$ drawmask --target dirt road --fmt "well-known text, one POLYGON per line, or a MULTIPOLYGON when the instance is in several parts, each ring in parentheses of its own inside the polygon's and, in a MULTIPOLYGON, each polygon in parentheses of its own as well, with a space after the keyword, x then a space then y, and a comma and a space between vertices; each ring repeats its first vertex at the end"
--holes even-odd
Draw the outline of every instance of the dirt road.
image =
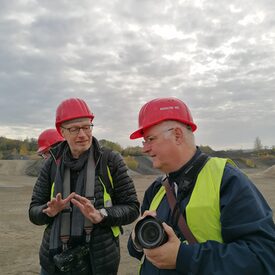
MULTIPOLYGON (((28 177, 21 174, 12 176, 7 173, 0 172, 0 202, 1 206, 0 219, 0 275, 22 275, 39 274, 38 252, 44 228, 44 226, 35 226, 29 222, 27 210, 28 211, 33 185, 36 179, 32 177, 28 177)), ((133 225, 124 227, 124 235, 121 236, 121 262, 119 272, 120 275, 128 275, 137 274, 138 261, 130 257, 127 252, 127 240, 133 225)), ((264 195, 275 212, 275 177, 263 176, 259 171, 255 171, 250 176, 264 195)), ((153 180, 156 176, 133 176, 139 198, 142 199, 143 193, 146 188, 153 180)))

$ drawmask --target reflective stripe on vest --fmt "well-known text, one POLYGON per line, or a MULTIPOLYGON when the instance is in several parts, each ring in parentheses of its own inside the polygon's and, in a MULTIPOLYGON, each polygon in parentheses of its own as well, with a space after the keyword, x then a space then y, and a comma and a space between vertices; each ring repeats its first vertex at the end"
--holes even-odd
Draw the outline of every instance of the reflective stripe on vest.
MULTIPOLYGON (((104 203, 104 207, 108 207, 112 206, 112 201, 109 193, 108 193, 104 184, 100 177, 99 178, 99 179, 103 187, 104 191, 104 197, 103 195, 104 203)), ((120 232, 120 230, 119 226, 112 226, 111 228, 114 236, 116 237, 119 236, 120 232)))
MULTIPOLYGON (((209 240, 214 240, 221 243, 223 242, 221 234, 220 213, 220 188, 225 165, 228 162, 235 166, 234 162, 228 159, 218 158, 213 157, 209 159, 198 175, 196 182, 189 201, 186 207, 186 220, 190 229, 196 238, 200 243, 209 240)), ((156 210, 165 194, 165 189, 163 185, 159 190, 152 200, 149 210, 156 210)))
POLYGON ((112 176, 109 168, 107 165, 107 171, 108 177, 110 181, 112 187, 114 190, 114 186, 112 176))
POLYGON ((50 199, 53 199, 54 195, 55 184, 53 181, 51 188, 51 194, 50 199))

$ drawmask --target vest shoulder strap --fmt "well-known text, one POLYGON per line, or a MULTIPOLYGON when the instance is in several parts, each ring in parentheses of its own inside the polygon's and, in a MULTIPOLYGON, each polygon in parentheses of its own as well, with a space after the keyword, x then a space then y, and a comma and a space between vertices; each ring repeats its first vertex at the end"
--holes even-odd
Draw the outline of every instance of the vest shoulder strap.
MULTIPOLYGON (((188 188, 192 188, 197 178, 199 173, 206 163, 210 157, 203 153, 190 165, 190 167, 185 171, 184 176, 184 180, 188 188)), ((152 200, 150 204, 150 210, 156 210, 160 202, 165 194, 165 189, 162 185, 162 181, 163 183, 166 178, 166 175, 164 175, 158 178, 157 178, 156 182, 161 184, 156 184, 153 190, 152 195, 152 200)))
POLYGON ((100 172, 99 170, 100 176, 101 176, 106 189, 109 194, 112 194, 113 188, 113 183, 112 178, 109 167, 108 166, 108 160, 109 156, 112 151, 111 149, 103 147, 103 153, 100 160, 100 172))
POLYGON ((199 173, 206 163, 208 161, 209 157, 209 156, 204 153, 201 153, 199 156, 190 166, 184 173, 185 177, 185 180, 192 182, 196 181, 197 177, 199 173))
POLYGON ((189 194, 191 193, 193 189, 198 176, 200 172, 209 159, 210 157, 206 154, 205 153, 201 153, 188 167, 183 173, 182 176, 182 181, 179 185, 178 188, 178 194, 177 200, 180 201, 183 199, 184 194, 189 194))

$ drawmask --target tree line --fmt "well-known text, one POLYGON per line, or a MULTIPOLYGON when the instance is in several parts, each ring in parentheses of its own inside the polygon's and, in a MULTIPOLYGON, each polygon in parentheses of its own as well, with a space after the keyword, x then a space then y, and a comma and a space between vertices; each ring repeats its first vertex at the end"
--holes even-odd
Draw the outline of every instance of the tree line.
MULTIPOLYGON (((0 159, 24 159, 33 158, 37 157, 37 152, 36 154, 38 148, 37 139, 31 138, 27 138, 23 140, 11 139, 4 137, 0 137, 0 159)), ((103 139, 98 141, 102 146, 119 152, 124 156, 138 156, 142 155, 141 147, 137 146, 133 147, 129 147, 123 148, 120 144, 103 139)))
MULTIPOLYGON (((11 139, 4 137, 0 137, 0 159, 22 159, 33 158, 37 157, 37 151, 38 147, 37 143, 37 139, 33 138, 27 138, 23 140, 11 139)), ((142 155, 142 148, 139 146, 130 147, 123 148, 120 144, 104 139, 98 141, 102 146, 119 152, 123 157, 132 156, 138 156, 142 155)), ((254 146, 253 151, 258 152, 268 151, 275 152, 275 146, 268 148, 267 146, 263 146, 260 137, 256 137, 254 142, 254 146)), ((209 146, 200 145, 200 148, 202 151, 211 155, 215 151, 209 146)))

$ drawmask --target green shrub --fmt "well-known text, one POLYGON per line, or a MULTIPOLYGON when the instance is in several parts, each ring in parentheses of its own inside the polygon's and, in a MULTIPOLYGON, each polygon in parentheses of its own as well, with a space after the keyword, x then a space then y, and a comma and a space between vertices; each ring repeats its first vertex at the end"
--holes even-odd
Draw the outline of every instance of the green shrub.
POLYGON ((130 156, 126 156, 125 158, 124 156, 124 160, 129 169, 134 170, 136 170, 138 166, 138 162, 136 161, 134 157, 130 156))
POLYGON ((252 168, 256 168, 256 165, 253 159, 250 159, 242 158, 242 160, 246 165, 247 167, 252 168))

